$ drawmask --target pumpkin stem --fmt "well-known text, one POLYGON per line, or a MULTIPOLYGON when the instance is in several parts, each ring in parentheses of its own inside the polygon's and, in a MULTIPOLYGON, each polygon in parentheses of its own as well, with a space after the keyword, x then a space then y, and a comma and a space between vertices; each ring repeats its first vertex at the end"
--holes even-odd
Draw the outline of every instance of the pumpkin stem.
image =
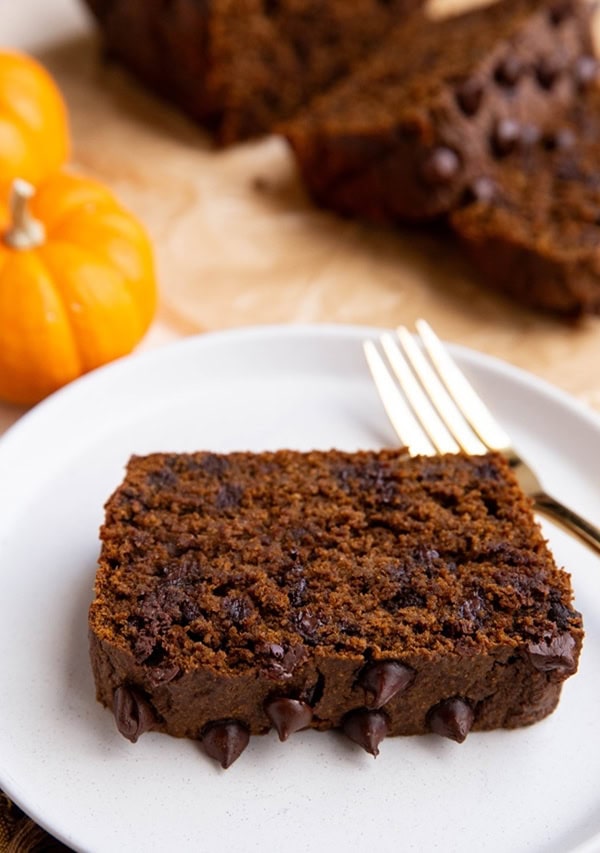
POLYGON ((10 205, 11 223, 4 235, 4 242, 11 248, 19 250, 29 250, 35 248, 45 242, 46 234, 44 226, 41 222, 32 217, 28 207, 28 202, 35 194, 35 189, 29 182, 17 178, 12 185, 10 205))

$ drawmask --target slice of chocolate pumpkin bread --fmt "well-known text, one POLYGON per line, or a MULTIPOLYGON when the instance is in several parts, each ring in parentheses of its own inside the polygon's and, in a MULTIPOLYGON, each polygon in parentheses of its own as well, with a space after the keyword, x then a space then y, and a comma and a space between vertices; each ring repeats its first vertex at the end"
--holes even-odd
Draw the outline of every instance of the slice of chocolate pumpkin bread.
POLYGON ((107 50, 153 90, 214 131, 223 145, 270 131, 274 124, 289 115, 314 94, 349 72, 355 63, 377 45, 391 26, 421 4, 420 0, 237 0, 108 0, 86 0, 99 22, 107 50))
POLYGON ((572 115, 551 134, 541 138, 507 158, 493 181, 485 180, 474 183, 475 196, 469 204, 453 212, 450 221, 482 276, 486 286, 494 287, 527 306, 569 316, 600 312, 600 95, 595 93, 580 100, 572 115))
POLYGON ((343 214, 381 222, 432 220, 457 207, 476 176, 493 174, 498 163, 532 134, 551 130, 560 116, 592 82, 590 71, 595 75, 588 3, 576 0, 551 3, 546 0, 502 0, 496 4, 434 22, 418 16, 391 34, 378 51, 329 92, 317 98, 281 128, 295 155, 302 178, 317 204, 343 214))
POLYGON ((108 501, 94 598, 89 615, 91 658, 99 701, 114 710, 118 729, 132 741, 149 728, 200 740, 207 752, 226 767, 241 753, 251 735, 276 728, 282 741, 299 728, 340 729, 374 755, 383 736, 435 732, 462 742, 469 730, 521 727, 543 718, 555 708, 563 681, 576 670, 583 635, 580 616, 572 607, 569 575, 556 567, 526 500, 501 456, 409 458, 401 451, 348 452, 311 452, 158 454, 131 458, 124 481, 108 501))

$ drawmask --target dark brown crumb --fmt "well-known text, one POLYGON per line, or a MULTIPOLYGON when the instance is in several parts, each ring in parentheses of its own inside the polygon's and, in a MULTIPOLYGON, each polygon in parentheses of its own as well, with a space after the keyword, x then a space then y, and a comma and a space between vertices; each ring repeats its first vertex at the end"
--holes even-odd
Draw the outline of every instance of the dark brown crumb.
POLYGON ((383 222, 432 220, 459 206, 465 190, 480 176, 493 177, 498 162, 533 136, 556 126, 557 117, 578 100, 580 86, 590 86, 594 73, 589 5, 584 2, 572 2, 559 28, 549 14, 547 0, 507 0, 434 22, 417 15, 391 32, 379 50, 330 91, 317 98, 280 128, 290 143, 306 186, 317 204, 345 215, 383 222))

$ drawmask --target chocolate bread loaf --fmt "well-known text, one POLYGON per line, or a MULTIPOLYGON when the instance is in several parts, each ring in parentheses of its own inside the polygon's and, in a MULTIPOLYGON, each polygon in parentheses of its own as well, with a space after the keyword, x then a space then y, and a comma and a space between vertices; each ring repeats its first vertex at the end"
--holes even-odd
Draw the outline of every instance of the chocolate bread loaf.
POLYGON ((249 0, 127 0, 85 0, 99 21, 108 51, 157 93, 183 109, 189 116, 213 129, 220 143, 230 143, 269 131, 276 122, 288 116, 311 96, 348 72, 356 61, 376 46, 391 26, 420 4, 421 0, 249 0))
POLYGON ((317 204, 344 214, 381 222, 428 220, 442 215, 457 206, 475 178, 493 172, 497 164, 528 135, 546 131, 588 85, 592 48, 588 3, 572 0, 551 3, 546 0, 504 0, 494 5, 435 22, 418 16, 392 33, 375 54, 329 92, 316 99, 281 128, 293 149, 303 181, 317 204))
POLYGON ((580 100, 574 117, 562 124, 558 123, 554 132, 538 140, 507 159, 493 181, 483 180, 475 183, 475 197, 471 204, 454 212, 450 221, 482 275, 485 283, 502 291, 525 305, 569 316, 600 312, 600 172, 600 97, 595 95, 580 100))
POLYGON ((119 730, 132 741, 149 728, 200 740, 206 752, 226 767, 239 756, 251 735, 276 729, 282 741, 299 728, 340 729, 374 755, 383 736, 435 732, 462 742, 469 730, 521 727, 547 716, 556 706, 563 681, 576 670, 583 635, 580 616, 572 607, 569 576, 556 567, 526 500, 501 456, 409 458, 401 451, 348 452, 312 452, 159 454, 131 459, 124 482, 107 502, 101 554, 89 620, 92 663, 98 699, 114 711, 119 730))

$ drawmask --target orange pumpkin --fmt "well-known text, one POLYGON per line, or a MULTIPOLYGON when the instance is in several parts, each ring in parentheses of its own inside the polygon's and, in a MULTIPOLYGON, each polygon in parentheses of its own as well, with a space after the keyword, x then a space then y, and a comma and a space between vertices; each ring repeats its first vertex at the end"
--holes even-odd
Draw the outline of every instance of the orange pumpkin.
POLYGON ((19 177, 36 184, 58 170, 66 161, 69 150, 69 137, 65 104, 56 85, 44 68, 31 58, 15 52, 0 51, 0 191, 7 192, 13 179, 19 177))
POLYGON ((99 183, 67 173, 59 173, 44 183, 35 195, 31 184, 15 181, 10 205, 0 203, 0 397, 14 403, 30 405, 82 374, 131 351, 147 330, 155 311, 156 286, 151 245, 140 223, 119 205, 110 192, 99 183))

